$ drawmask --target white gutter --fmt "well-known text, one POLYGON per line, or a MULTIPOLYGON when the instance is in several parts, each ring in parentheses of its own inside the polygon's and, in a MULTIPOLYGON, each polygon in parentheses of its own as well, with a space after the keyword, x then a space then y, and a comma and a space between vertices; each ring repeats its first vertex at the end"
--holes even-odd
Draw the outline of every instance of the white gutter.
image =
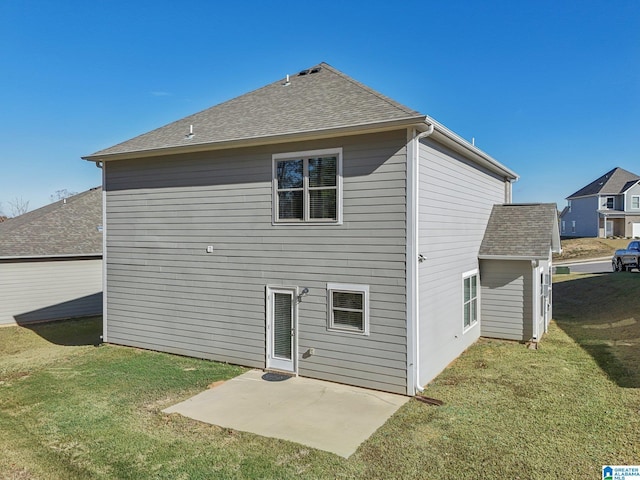
POLYGON ((477 163, 492 171, 501 175, 510 180, 516 181, 520 178, 515 172, 508 168, 486 153, 473 145, 440 123, 427 116, 426 122, 431 124, 435 127, 434 138, 446 145, 464 154, 470 155, 477 163))
POLYGON ((509 260, 528 261, 545 260, 547 257, 535 256, 529 256, 523 255, 519 256, 511 255, 478 255, 478 258, 482 260, 509 260))
POLYGON ((165 147, 108 153, 97 152, 80 158, 93 162, 103 162, 153 157, 167 155, 184 154, 225 149, 266 145, 337 137, 360 134, 376 133, 407 128, 419 125, 425 125, 426 116, 415 116, 392 121, 367 123, 351 126, 341 126, 325 129, 310 130, 274 135, 266 135, 247 138, 235 138, 218 141, 195 143, 189 140, 183 140, 184 144, 165 147))
POLYGON ((424 390, 420 384, 419 368, 420 352, 419 345, 420 341, 419 332, 419 303, 418 280, 419 246, 419 218, 418 214, 419 196, 419 154, 420 140, 432 134, 435 128, 433 124, 429 124, 427 130, 417 133, 415 129, 408 129, 407 156, 407 246, 406 250, 407 264, 407 394, 411 396, 424 390))
POLYGON ((64 259, 92 257, 99 258, 104 255, 101 253, 89 253, 85 254, 76 254, 42 255, 4 256, 0 257, 0 260, 36 260, 40 259, 47 260, 64 259))

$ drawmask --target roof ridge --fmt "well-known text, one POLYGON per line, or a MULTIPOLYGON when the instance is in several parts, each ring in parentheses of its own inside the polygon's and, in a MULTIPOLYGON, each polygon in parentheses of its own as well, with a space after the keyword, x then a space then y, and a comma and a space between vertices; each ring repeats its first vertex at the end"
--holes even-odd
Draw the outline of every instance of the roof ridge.
POLYGON ((340 76, 344 79, 364 90, 376 96, 390 105, 408 114, 417 114, 417 116, 426 116, 409 107, 398 102, 376 90, 358 81, 325 62, 321 62, 318 66, 321 66, 340 76))

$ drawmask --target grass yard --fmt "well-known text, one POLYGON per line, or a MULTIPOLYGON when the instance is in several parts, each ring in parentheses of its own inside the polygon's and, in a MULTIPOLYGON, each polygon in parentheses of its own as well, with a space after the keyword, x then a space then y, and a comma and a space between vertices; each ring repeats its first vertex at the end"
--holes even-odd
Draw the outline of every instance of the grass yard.
POLYGON ((604 257, 611 257, 617 249, 625 248, 631 240, 619 238, 576 238, 572 239, 563 239, 561 242, 563 253, 559 255, 554 253, 554 262, 560 262, 568 260, 575 260, 604 257))
POLYGON ((98 346, 100 319, 73 321, 27 328, 18 327, 0 328, 0 479, 201 479, 224 478, 334 478, 577 479, 598 478, 603 464, 638 464, 640 460, 640 374, 638 346, 640 335, 640 273, 621 273, 613 275, 567 275, 554 285, 556 321, 536 352, 516 343, 481 339, 426 388, 425 395, 445 401, 440 408, 414 401, 407 403, 348 460, 289 442, 219 428, 174 415, 161 414, 161 410, 206 388, 211 382, 236 376, 244 369, 223 364, 110 345, 98 346))

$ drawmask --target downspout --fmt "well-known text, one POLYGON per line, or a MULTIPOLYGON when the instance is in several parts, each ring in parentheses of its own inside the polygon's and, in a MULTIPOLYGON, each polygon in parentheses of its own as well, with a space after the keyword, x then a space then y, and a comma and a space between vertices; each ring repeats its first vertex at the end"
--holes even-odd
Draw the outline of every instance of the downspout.
POLYGON ((538 278, 539 278, 537 270, 539 264, 538 260, 531 260, 532 271, 533 293, 532 304, 533 330, 534 340, 536 343, 540 341, 539 328, 539 319, 540 313, 538 310, 540 303, 541 291, 542 285, 538 286, 538 278))
POLYGON ((426 131, 421 132, 416 135, 414 130, 411 141, 412 146, 411 159, 409 174, 410 198, 408 203, 409 207, 408 213, 410 214, 408 223, 410 230, 408 234, 409 240, 407 244, 407 261, 409 266, 410 294, 411 301, 408 305, 408 316, 409 324, 412 329, 413 345, 409 345, 408 351, 412 353, 412 357, 408 359, 413 365, 413 383, 412 392, 407 392, 411 395, 423 391, 419 377, 419 360, 420 356, 419 345, 420 341, 419 332, 419 314, 418 265, 420 257, 419 250, 419 217, 418 213, 419 199, 419 152, 420 140, 429 136, 435 131, 433 122, 426 131))
POLYGON ((106 188, 105 190, 106 180, 105 163, 101 161, 96 161, 95 163, 96 167, 102 169, 102 236, 102 295, 102 306, 103 322, 101 339, 104 343, 108 343, 107 332, 107 289, 106 291, 107 281, 106 275, 107 261, 107 239, 106 204, 106 188))

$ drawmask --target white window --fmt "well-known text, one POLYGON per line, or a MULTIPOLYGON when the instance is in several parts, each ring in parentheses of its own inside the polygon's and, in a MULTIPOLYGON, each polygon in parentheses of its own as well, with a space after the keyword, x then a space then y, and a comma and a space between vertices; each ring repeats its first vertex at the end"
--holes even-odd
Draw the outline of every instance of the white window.
POLYGON ((640 209, 640 196, 635 195, 631 197, 631 208, 634 209, 640 209))
POLYGON ((566 232, 565 231, 566 225, 566 221, 563 220, 561 223, 562 223, 562 233, 566 232))
POLYGON ((365 285, 359 285, 327 283, 328 301, 328 330, 352 333, 363 335, 369 335, 369 286, 365 285))
POLYGON ((572 209, 572 201, 570 200, 566 201, 569 203, 567 203, 568 209, 568 213, 571 213, 572 209))
POLYGON ((334 149, 287 153, 273 155, 273 222, 289 224, 310 223, 327 223, 340 224, 342 220, 342 148, 334 149))
POLYGON ((478 271, 474 270, 463 274, 463 330, 467 330, 478 322, 478 271))
POLYGON ((611 197, 606 197, 605 204, 607 209, 614 209, 615 203, 615 198, 610 196, 611 197))
POLYGON ((576 221, 572 221, 571 230, 572 233, 575 233, 576 231, 576 221))

